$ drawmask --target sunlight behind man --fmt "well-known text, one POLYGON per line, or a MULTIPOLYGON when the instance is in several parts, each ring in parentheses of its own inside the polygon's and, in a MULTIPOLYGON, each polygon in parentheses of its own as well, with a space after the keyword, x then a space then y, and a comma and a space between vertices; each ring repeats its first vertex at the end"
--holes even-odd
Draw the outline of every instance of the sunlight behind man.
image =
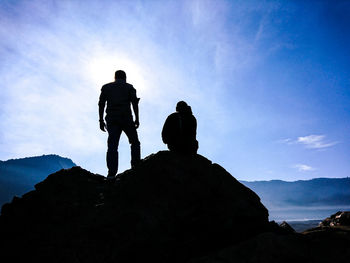
POLYGON ((138 64, 128 58, 121 55, 115 54, 111 54, 107 53, 93 56, 91 60, 87 64, 87 68, 88 76, 89 80, 94 87, 99 90, 104 83, 111 82, 115 80, 113 78, 115 70, 120 69, 124 70, 127 74, 127 81, 133 84, 137 88, 139 93, 141 94, 145 92, 148 86, 144 76, 144 72, 138 64))

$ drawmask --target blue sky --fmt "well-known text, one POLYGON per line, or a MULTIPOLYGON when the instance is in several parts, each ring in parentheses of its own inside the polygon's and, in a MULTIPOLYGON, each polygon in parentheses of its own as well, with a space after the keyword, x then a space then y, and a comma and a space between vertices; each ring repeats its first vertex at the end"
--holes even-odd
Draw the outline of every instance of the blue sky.
MULTIPOLYGON (((97 102, 101 86, 113 80, 114 70, 125 69, 129 82, 134 85, 140 98, 140 137, 143 157, 167 148, 161 141, 160 134, 165 118, 174 111, 177 100, 185 100, 190 104, 198 122, 197 136, 200 144, 199 153, 220 164, 238 179, 247 181, 279 179, 291 181, 322 177, 348 177, 350 169, 350 1, 188 1, 16 1, 2 0, 0 4, 0 127, 0 160, 53 153, 70 158, 79 165, 94 172, 105 174, 106 134, 99 131, 97 102)), ((129 168, 130 152, 127 140, 123 135, 120 145, 120 172, 129 168)))

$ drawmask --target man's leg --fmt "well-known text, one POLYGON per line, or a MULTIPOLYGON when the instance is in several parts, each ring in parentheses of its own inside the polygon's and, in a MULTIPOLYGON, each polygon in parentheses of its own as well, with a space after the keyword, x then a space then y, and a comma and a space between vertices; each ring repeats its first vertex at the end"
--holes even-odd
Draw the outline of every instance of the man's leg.
POLYGON ((129 121, 124 127, 124 129, 123 129, 128 138, 129 142, 131 145, 131 167, 133 167, 139 163, 141 157, 140 152, 140 142, 138 138, 138 136, 134 123, 131 121, 129 121))
POLYGON ((119 141, 121 134, 122 131, 121 126, 115 123, 107 123, 108 139, 107 143, 108 147, 106 157, 107 164, 108 170, 108 175, 110 176, 114 176, 117 174, 118 170, 118 149, 119 141))

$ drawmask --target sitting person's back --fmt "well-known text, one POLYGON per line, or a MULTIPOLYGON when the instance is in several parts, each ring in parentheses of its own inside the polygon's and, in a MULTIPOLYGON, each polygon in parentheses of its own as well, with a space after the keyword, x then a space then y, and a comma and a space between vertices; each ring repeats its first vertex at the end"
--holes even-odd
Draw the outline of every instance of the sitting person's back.
POLYGON ((189 154, 193 154, 197 153, 198 147, 198 141, 196 140, 196 136, 197 122, 195 118, 192 113, 191 107, 187 105, 185 101, 181 101, 177 103, 176 112, 169 115, 164 124, 162 132, 162 139, 164 143, 168 145, 169 150, 180 153, 189 154))

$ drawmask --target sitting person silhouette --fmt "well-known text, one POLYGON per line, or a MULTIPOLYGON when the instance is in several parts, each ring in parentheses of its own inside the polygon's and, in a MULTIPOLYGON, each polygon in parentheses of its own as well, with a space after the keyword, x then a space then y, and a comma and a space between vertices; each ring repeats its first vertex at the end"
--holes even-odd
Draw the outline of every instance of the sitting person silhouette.
POLYGON ((197 122, 195 117, 193 116, 191 108, 187 103, 183 101, 178 101, 176 108, 176 112, 168 116, 164 124, 162 131, 162 139, 165 144, 167 144, 169 150, 177 153, 186 154, 196 154, 198 149, 198 141, 196 140, 196 136, 197 122))

